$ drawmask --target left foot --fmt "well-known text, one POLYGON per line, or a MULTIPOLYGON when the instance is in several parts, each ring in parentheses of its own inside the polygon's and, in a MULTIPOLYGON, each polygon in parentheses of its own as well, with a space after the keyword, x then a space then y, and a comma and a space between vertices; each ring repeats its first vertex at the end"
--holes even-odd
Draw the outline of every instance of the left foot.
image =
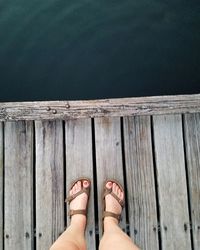
MULTIPOLYGON (((74 210, 85 209, 86 209, 88 199, 88 195, 85 193, 83 193, 79 195, 74 199, 70 202, 70 209, 74 210)), ((77 181, 72 188, 69 193, 70 195, 70 196, 75 194, 82 190, 84 186, 84 188, 90 187, 88 186, 90 185, 89 182, 86 180, 82 181, 77 181)))

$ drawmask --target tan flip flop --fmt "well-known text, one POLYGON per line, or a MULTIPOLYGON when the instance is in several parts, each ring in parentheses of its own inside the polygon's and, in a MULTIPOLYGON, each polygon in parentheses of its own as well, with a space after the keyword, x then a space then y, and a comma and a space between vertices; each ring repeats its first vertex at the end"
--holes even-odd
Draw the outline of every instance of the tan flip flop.
POLYGON ((106 205, 105 198, 106 195, 110 194, 118 201, 122 208, 123 210, 124 203, 124 199, 122 200, 117 197, 112 191, 112 187, 111 189, 108 189, 106 186, 107 182, 110 182, 115 183, 119 186, 123 193, 124 191, 124 189, 120 183, 116 180, 112 179, 109 179, 105 181, 103 186, 102 199, 102 234, 104 231, 104 226, 103 221, 104 223, 104 218, 108 216, 116 218, 118 220, 118 224, 121 219, 121 214, 116 214, 112 212, 106 211, 105 210, 106 205))
POLYGON ((78 210, 72 210, 70 209, 68 214, 71 219, 71 215, 72 216, 76 214, 82 214, 87 216, 87 211, 89 199, 90 193, 91 184, 91 180, 89 178, 85 177, 81 177, 76 180, 72 182, 69 190, 71 190, 75 183, 79 181, 81 181, 81 183, 86 180, 87 181, 89 182, 89 186, 86 188, 85 189, 82 185, 82 189, 78 192, 76 194, 72 195, 67 198, 66 198, 65 202, 68 202, 68 204, 78 196, 82 194, 82 193, 86 193, 88 195, 88 199, 86 209, 78 210))

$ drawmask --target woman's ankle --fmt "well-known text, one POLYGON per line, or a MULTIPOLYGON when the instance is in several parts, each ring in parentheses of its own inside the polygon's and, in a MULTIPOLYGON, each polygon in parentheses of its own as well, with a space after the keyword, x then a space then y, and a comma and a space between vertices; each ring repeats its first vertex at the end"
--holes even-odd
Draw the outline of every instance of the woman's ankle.
POLYGON ((80 231, 85 231, 86 223, 86 217, 85 215, 77 214, 75 215, 74 215, 71 217, 71 221, 70 226, 75 227, 78 229, 82 230, 80 231))
POLYGON ((104 220, 103 224, 104 222, 104 231, 111 230, 112 230, 112 229, 117 227, 118 229, 118 220, 116 218, 112 217, 105 217, 104 220))

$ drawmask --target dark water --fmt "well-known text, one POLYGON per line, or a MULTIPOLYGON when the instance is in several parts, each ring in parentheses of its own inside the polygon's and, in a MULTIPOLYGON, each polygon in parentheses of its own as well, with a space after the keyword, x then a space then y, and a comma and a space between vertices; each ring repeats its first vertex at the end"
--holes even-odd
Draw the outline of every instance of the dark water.
POLYGON ((187 94, 200 92, 200 0, 194 0, 114 0, 32 0, 0 0, 0 101, 84 99, 172 94, 187 94))

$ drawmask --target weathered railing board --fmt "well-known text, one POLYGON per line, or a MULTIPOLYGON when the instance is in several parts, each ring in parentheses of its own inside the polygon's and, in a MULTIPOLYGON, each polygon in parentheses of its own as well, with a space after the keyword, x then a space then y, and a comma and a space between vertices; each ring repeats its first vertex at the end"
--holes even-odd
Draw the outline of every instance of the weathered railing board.
POLYGON ((187 166, 188 170, 189 191, 189 195, 191 210, 191 215, 192 225, 191 225, 193 241, 194 246, 194 250, 198 250, 200 246, 200 113, 196 114, 188 114, 184 115, 184 119, 185 137, 187 166))
POLYGON ((11 120, 39 120, 44 119, 49 120, 62 119, 66 120, 70 118, 81 118, 102 117, 121 116, 144 115, 164 114, 181 113, 189 113, 200 112, 200 93, 195 95, 159 96, 128 98, 105 99, 101 100, 69 101, 52 101, 30 102, 12 102, 0 103, 0 121, 11 120))
POLYGON ((3 250, 3 239, 4 241, 3 234, 3 124, 4 123, 0 122, 0 250, 3 250))
POLYGON ((142 116, 138 117, 124 117, 124 140, 125 152, 126 172, 129 213, 130 234, 132 238, 142 249, 151 250, 159 249, 158 242, 158 229, 156 205, 156 200, 154 176, 153 159, 152 152, 151 129, 150 116, 142 116))
POLYGON ((33 179, 33 123, 30 121, 27 122, 23 121, 21 122, 5 122, 5 195, 4 203, 5 207, 4 216, 5 224, 5 235, 4 240, 5 250, 12 250, 33 249, 33 237, 34 239, 33 230, 33 191, 32 187, 33 179))
MULTIPOLYGON (((104 181, 109 178, 113 178, 121 182, 122 185, 124 185, 123 172, 122 153, 121 132, 120 117, 110 118, 106 117, 104 118, 95 118, 95 135, 96 157, 96 166, 97 178, 98 200, 98 211, 100 237, 102 233, 102 224, 101 220, 102 216, 102 189, 104 181)), ((125 208, 123 211, 121 225, 124 230, 126 229, 126 221, 125 208)))
POLYGON ((36 146, 36 231, 37 239, 36 243, 37 247, 37 250, 49 249, 51 245, 64 230, 64 178, 63 171, 64 173, 63 158, 63 128, 62 121, 36 121, 35 124, 36 146))
POLYGON ((154 137, 155 147, 156 165, 158 181, 158 187, 160 214, 161 231, 162 241, 162 250, 175 249, 187 250, 191 249, 190 233, 189 228, 189 220, 188 203, 186 181, 183 141, 182 122, 181 115, 168 115, 164 116, 154 116, 153 119, 154 137))
MULTIPOLYGON (((94 201, 93 169, 92 148, 92 136, 91 119, 80 119, 76 120, 70 120, 65 122, 65 131, 66 153, 66 175, 67 191, 69 191, 72 181, 76 180, 79 176, 91 178, 91 190, 88 211, 88 218, 86 232, 86 237, 88 249, 95 249, 95 236, 94 201)), ((70 221, 68 219, 68 226, 70 221)))

